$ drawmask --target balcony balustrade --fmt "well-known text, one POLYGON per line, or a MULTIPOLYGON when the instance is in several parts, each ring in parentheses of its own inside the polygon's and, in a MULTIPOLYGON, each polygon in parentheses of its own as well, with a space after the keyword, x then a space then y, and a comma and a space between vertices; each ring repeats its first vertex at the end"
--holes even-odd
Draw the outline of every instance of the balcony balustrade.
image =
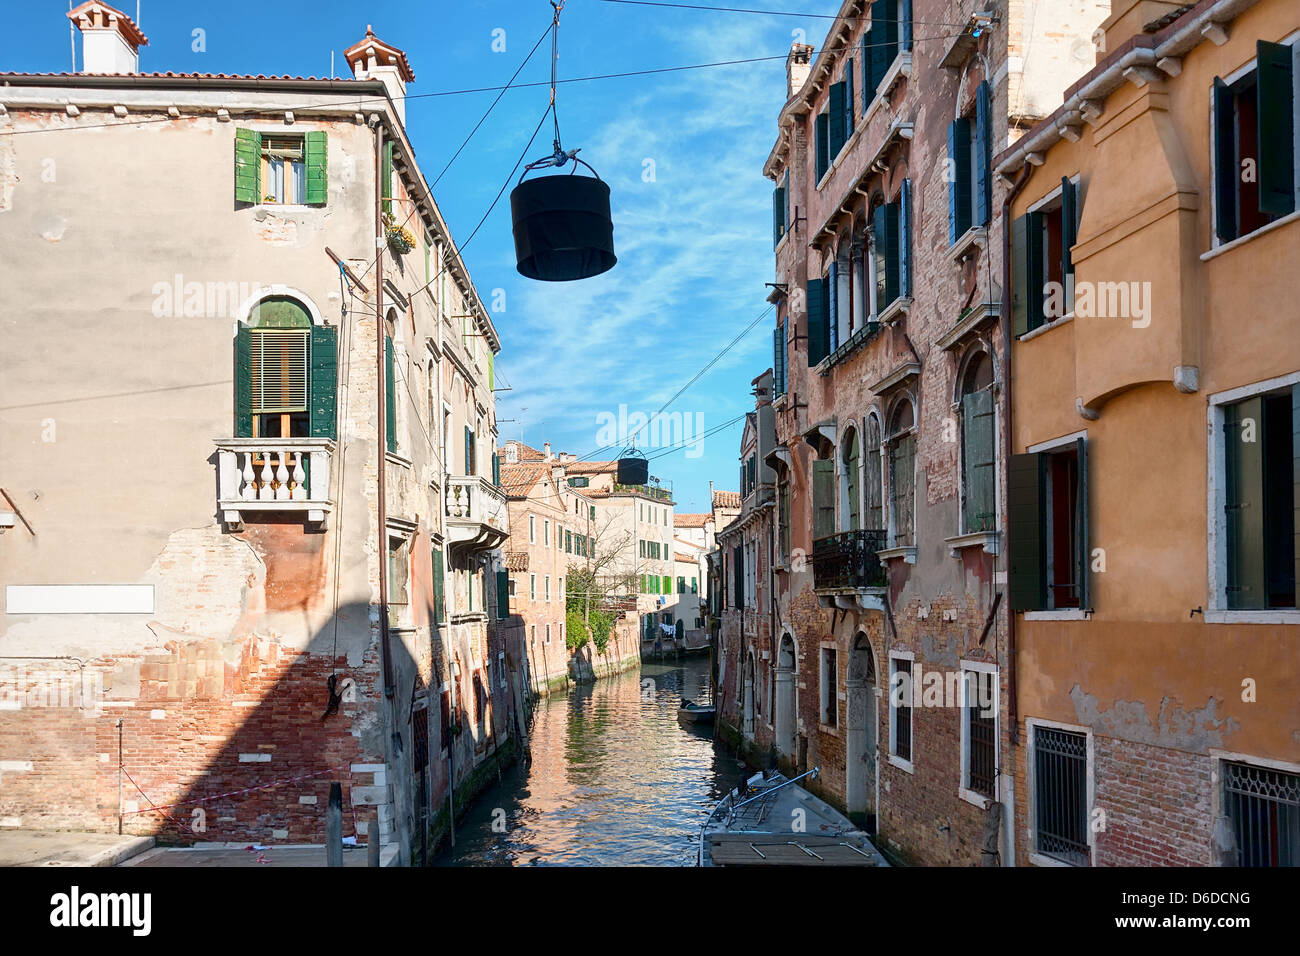
POLYGON ((333 506, 330 496, 330 467, 335 444, 331 439, 313 438, 228 438, 215 441, 218 458, 218 506, 224 521, 231 530, 240 530, 248 516, 261 512, 300 512, 312 524, 323 526, 333 506))
POLYGON ((886 547, 887 534, 885 530, 855 530, 828 536, 814 540, 812 560, 815 589, 819 591, 853 591, 886 587, 885 568, 876 554, 886 547))

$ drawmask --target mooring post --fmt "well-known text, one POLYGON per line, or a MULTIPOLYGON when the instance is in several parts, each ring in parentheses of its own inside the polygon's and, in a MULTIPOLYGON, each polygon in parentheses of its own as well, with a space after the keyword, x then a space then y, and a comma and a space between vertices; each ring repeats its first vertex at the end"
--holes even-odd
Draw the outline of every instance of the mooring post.
POLYGON ((368 827, 367 842, 367 866, 376 868, 380 867, 380 852, 381 848, 380 837, 380 826, 377 812, 368 827))
POLYGON ((328 867, 343 867, 342 820, 342 797, 341 784, 337 782, 331 783, 326 820, 326 850, 328 867))

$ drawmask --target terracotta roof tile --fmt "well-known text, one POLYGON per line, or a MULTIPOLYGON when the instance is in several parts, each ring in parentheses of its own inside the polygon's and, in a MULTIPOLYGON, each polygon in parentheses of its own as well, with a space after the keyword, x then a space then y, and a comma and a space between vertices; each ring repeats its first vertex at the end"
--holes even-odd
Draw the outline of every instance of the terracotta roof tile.
POLYGON ((693 514, 695 513, 677 513, 674 517, 674 526, 684 528, 703 528, 707 522, 711 521, 713 517, 711 513, 693 514))

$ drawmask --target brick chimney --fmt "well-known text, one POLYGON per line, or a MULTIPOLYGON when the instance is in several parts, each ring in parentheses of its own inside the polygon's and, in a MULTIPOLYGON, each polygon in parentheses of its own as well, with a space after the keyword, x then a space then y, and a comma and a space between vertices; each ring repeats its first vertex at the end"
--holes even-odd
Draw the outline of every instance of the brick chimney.
POLYGON ((791 97, 802 88, 810 73, 813 49, 812 45, 795 42, 792 46, 786 62, 787 78, 787 98, 791 97))
POLYGON ((365 38, 344 51, 344 56, 353 71, 354 78, 360 80, 379 79, 385 86, 403 125, 405 121, 406 84, 416 79, 404 51, 378 40, 369 24, 365 38))
POLYGON ((86 74, 136 74, 139 70, 138 47, 148 44, 148 40, 131 18, 125 13, 97 0, 88 0, 66 14, 81 33, 83 42, 82 68, 80 72, 86 74))

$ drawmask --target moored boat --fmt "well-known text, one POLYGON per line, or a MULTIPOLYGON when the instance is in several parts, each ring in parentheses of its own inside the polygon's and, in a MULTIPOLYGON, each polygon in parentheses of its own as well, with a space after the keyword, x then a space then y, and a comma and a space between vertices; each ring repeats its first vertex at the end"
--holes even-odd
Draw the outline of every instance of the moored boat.
POLYGON ((681 706, 678 711, 678 720, 685 725, 713 724, 715 718, 716 711, 714 705, 710 704, 706 705, 698 704, 683 698, 681 706))

